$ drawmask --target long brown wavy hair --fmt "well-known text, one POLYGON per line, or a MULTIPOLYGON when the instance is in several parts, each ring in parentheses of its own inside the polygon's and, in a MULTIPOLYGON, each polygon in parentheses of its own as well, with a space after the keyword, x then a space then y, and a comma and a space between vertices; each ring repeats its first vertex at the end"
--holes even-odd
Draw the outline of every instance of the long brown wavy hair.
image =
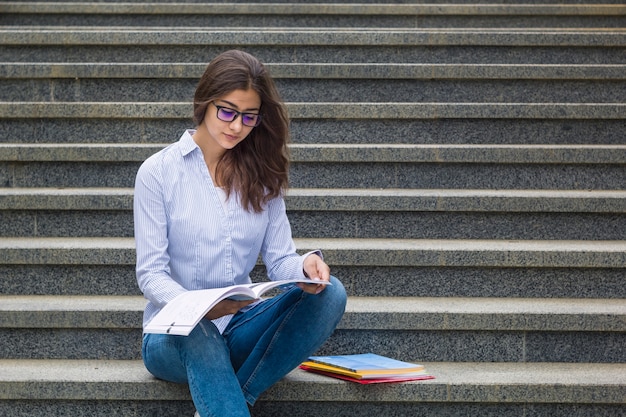
POLYGON ((237 89, 247 90, 252 89, 259 94, 261 101, 261 123, 251 131, 247 138, 232 149, 224 153, 216 168, 217 183, 223 185, 229 196, 233 190, 238 193, 244 208, 258 212, 262 211, 264 204, 283 193, 287 189, 289 162, 287 146, 289 139, 289 121, 287 112, 273 80, 260 61, 250 54, 237 50, 230 50, 219 55, 209 63, 196 88, 194 99, 194 122, 198 127, 203 121, 210 103, 237 89))

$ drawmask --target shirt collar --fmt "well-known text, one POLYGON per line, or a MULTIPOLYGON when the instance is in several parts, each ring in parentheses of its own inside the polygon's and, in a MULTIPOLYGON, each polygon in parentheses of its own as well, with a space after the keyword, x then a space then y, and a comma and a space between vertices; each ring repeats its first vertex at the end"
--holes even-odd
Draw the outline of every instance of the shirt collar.
POLYGON ((188 129, 190 130, 186 130, 180 139, 180 149, 182 156, 186 156, 194 151, 200 148, 194 140, 192 136, 196 131, 192 129, 188 129))

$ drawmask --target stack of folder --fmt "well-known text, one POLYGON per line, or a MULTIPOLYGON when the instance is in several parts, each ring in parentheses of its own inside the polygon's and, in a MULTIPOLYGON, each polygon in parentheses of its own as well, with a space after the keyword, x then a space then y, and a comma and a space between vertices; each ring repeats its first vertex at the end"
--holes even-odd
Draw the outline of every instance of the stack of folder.
POLYGON ((405 362, 372 353, 364 354, 327 356, 312 356, 300 365, 301 369, 312 372, 349 381, 365 384, 393 382, 400 382, 431 379, 435 377, 428 373, 423 365, 405 362))

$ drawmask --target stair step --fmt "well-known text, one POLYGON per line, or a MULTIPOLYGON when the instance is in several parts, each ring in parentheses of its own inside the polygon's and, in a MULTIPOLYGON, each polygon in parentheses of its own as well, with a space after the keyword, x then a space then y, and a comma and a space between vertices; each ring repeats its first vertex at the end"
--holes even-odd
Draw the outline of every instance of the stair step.
MULTIPOLYGON (((529 331, 601 331, 626 332, 626 299, 543 299, 464 297, 349 297, 346 311, 338 329, 363 330, 494 330, 529 331)), ((140 296, 37 296, 33 295, 23 296, 0 295, 0 328, 51 328, 136 329, 141 327, 142 315, 146 300, 140 296)))
MULTIPOLYGON (((463 267, 430 265, 419 266, 401 265, 393 266, 349 265, 336 262, 331 265, 333 273, 342 279, 351 294, 358 296, 485 297, 526 297, 626 298, 626 289, 623 284, 624 269, 598 266, 584 267, 535 267, 531 266, 497 267, 476 265, 463 267)), ((65 264, 56 262, 41 264, 40 254, 33 254, 33 263, 9 264, 0 264, 0 274, 4 277, 0 282, 0 293, 5 294, 30 295, 66 295, 70 294, 115 295, 138 295, 134 264, 65 264)), ((257 266, 251 274, 254 281, 265 280, 266 270, 261 266, 257 266)))
MULTIPOLYGON (((295 239, 296 247, 303 252, 318 249, 323 250, 329 263, 337 265, 400 266, 442 266, 455 267, 468 266, 515 267, 578 267, 623 268, 626 260, 626 241, 526 241, 403 239, 295 239)), ((118 264, 135 264, 134 239, 130 238, 8 238, 0 237, 0 249, 6 264, 91 264, 95 265, 118 264)))
MULTIPOLYGON (((587 190, 583 191, 567 190, 520 190, 448 189, 306 189, 290 188, 285 197, 288 210, 309 211, 417 211, 421 212, 438 211, 465 212, 469 211, 490 212, 515 211, 546 212, 581 212, 596 213, 601 212, 626 213, 626 191, 618 190, 587 190)), ((133 188, 0 188, 0 210, 132 210, 133 188)))
POLYGON ((558 29, 554 28, 490 28, 470 29, 350 28, 267 28, 262 27, 229 29, 225 28, 216 28, 208 31, 179 27, 172 28, 144 27, 138 26, 126 28, 101 28, 85 26, 72 28, 58 27, 4 27, 0 28, 0 41, 5 45, 61 45, 71 43, 78 45, 192 45, 217 43, 222 45, 224 37, 232 35, 236 38, 230 41, 241 40, 240 45, 308 45, 312 46, 329 44, 358 46, 363 45, 398 45, 402 43, 432 45, 490 45, 531 46, 554 45, 555 40, 563 41, 562 46, 623 46, 626 35, 624 28, 597 28, 577 30, 573 28, 558 29), (594 43, 587 42, 593 38, 594 43))
MULTIPOLYGON (((497 415, 569 417, 622 416, 626 405, 626 289, 624 285, 626 212, 626 124, 626 7, 621 0, 522 0, 450 1, 326 0, 311 4, 288 1, 127 0, 69 1, 12 0, 0 4, 0 188, 0 205, 0 339, 0 415, 115 416, 193 415, 194 409, 187 387, 153 379, 140 361, 141 324, 144 301, 136 285, 132 214, 133 180, 140 162, 192 127, 190 97, 209 59, 229 48, 245 49, 267 63, 291 114, 291 189, 286 199, 298 250, 320 249, 349 294, 348 309, 335 334, 320 348, 320 354, 373 352, 425 364, 437 379, 415 383, 360 386, 295 370, 266 393, 253 411, 254 417, 295 415, 319 417, 497 415)), ((260 261, 251 275, 256 282, 267 275, 260 261)))
MULTIPOLYGON (((623 121, 626 117, 626 105, 617 103, 608 104, 452 103, 360 103, 287 103, 292 122, 292 132, 295 143, 342 143, 358 141, 364 144, 378 144, 382 141, 391 143, 458 144, 609 144, 622 145, 626 133, 623 121)), ((184 129, 193 127, 191 120, 192 107, 188 103, 57 103, 0 102, 0 117, 6 132, 0 140, 4 142, 99 143, 139 142, 160 144, 177 140, 184 129)))
MULTIPOLYGON (((321 238, 386 238, 535 239, 620 240, 626 227, 626 191, 512 190, 345 189, 290 189, 285 199, 294 237, 321 238)), ((4 226, 3 236, 40 237, 133 237, 132 199, 134 191, 130 188, 64 189, 42 188, 0 188, 0 218, 4 226)))
MULTIPOLYGON (((285 105, 294 119, 323 119, 327 118, 352 119, 372 118, 377 119, 394 119, 467 118, 471 119, 492 118, 517 119, 531 118, 542 119, 623 119, 626 115, 626 104, 622 103, 352 103, 348 102, 338 103, 291 103, 285 105)), ((188 118, 192 112, 191 103, 141 102, 128 103, 122 102, 54 102, 0 102, 0 117, 9 119, 14 118, 80 118, 149 119, 156 118, 175 119, 188 118)))
MULTIPOLYGON (((364 144, 378 144, 382 141, 398 144, 410 143, 437 144, 580 144, 624 144, 626 105, 618 103, 575 104, 487 103, 287 103, 292 125, 292 136, 295 143, 342 143, 358 141, 364 144)), ((0 118, 6 133, 0 138, 1 142, 80 143, 161 143, 177 140, 183 130, 194 126, 191 121, 192 109, 190 103, 104 103, 0 102, 0 118)))
MULTIPOLYGON (((417 240, 374 239, 295 239, 300 251, 321 248, 334 274, 341 278, 349 293, 354 296, 392 296, 566 298, 626 298, 626 288, 623 283, 626 247, 623 240, 611 242, 598 241, 417 240)), ((0 292, 4 294, 27 295, 31 294, 82 295, 139 295, 136 282, 134 242, 132 238, 5 238, 0 238, 0 258, 5 260, 0 267, 0 292)), ((259 264, 251 274, 253 280, 263 280, 267 273, 259 264)))
MULTIPOLYGON (((409 383, 363 386, 296 370, 289 374, 262 396, 253 411, 255 417, 285 415, 295 411, 308 417, 313 409, 317 415, 342 404, 342 416, 372 415, 372 407, 378 415, 397 415, 404 412, 427 412, 431 415, 442 416, 453 411, 468 414, 494 412, 498 414, 522 413, 532 410, 553 414, 575 412, 590 415, 618 416, 624 409, 626 365, 622 364, 502 363, 471 363, 423 362, 428 370, 435 375, 436 379, 409 383)), ((23 360, 0 360, 0 412, 13 416, 16 409, 22 412, 53 414, 57 407, 62 411, 66 401, 72 401, 74 415, 110 416, 116 413, 146 415, 156 411, 155 406, 171 415, 191 415, 193 410, 187 386, 158 380, 149 375, 140 361, 23 360)))
MULTIPOLYGON (((440 119, 435 114, 418 116, 413 119, 364 119, 339 117, 334 119, 291 117, 291 130, 293 142, 301 144, 330 143, 344 143, 357 140, 364 144, 380 144, 381 140, 396 144, 410 143, 423 144, 519 144, 528 145, 567 144, 576 145, 587 143, 623 145, 626 132, 623 119, 606 117, 601 114, 596 118, 499 118, 495 112, 493 118, 479 118, 455 117, 440 119)), ((136 142, 160 144, 166 141, 176 141, 185 129, 194 128, 190 117, 141 117, 121 119, 103 117, 91 118, 77 117, 23 118, 24 113, 8 118, 2 114, 0 119, 6 134, 0 137, 0 142, 41 143, 119 143, 136 142)))
MULTIPOLYGON (((452 63, 448 64, 426 63, 352 63, 330 62, 314 63, 268 62, 263 64, 277 82, 284 79, 380 79, 384 80, 405 79, 429 79, 442 80, 449 79, 472 80, 490 79, 509 80, 549 80, 555 82, 567 80, 621 81, 626 79, 625 64, 487 64, 452 63)), ((15 62, 0 62, 0 75, 3 80, 12 79, 157 79, 186 79, 197 81, 206 69, 207 63, 171 63, 165 62, 113 63, 15 62)))
MULTIPOLYGON (((275 80, 284 100, 295 102, 323 102, 348 100, 355 102, 558 102, 618 103, 625 94, 626 65, 509 65, 447 64, 355 64, 321 63, 312 64, 268 63, 266 66, 275 80)), ((0 63, 4 100, 13 102, 28 101, 72 102, 77 101, 132 101, 165 102, 187 101, 192 97, 196 85, 205 68, 206 64, 154 63, 107 64, 97 63, 0 63)))
POLYGON ((198 57, 214 56, 225 49, 244 48, 265 62, 393 62, 397 63, 424 62, 438 63, 465 62, 469 63, 582 64, 587 63, 624 64, 626 33, 622 28, 562 29, 541 28, 537 29, 367 29, 348 28, 344 29, 222 28, 199 30, 182 27, 173 28, 137 27, 132 28, 48 27, 5 27, 0 27, 0 58, 8 62, 197 62, 198 57))
MULTIPOLYGON (((387 103, 394 102, 417 103, 440 102, 465 103, 479 102, 490 103, 619 103, 626 94, 626 78, 601 80, 590 77, 586 79, 539 79, 526 75, 521 80, 502 74, 500 79, 491 79, 484 76, 477 78, 419 79, 393 78, 388 79, 343 77, 339 78, 276 78, 276 85, 284 100, 295 102, 340 102, 349 101, 354 103, 369 102, 387 103)), ((4 101, 78 102, 82 101, 115 102, 182 102, 192 99, 199 76, 195 79, 189 78, 76 78, 14 78, 2 80, 4 101)))
MULTIPOLYGON (((320 350, 320 354, 341 353, 354 353, 354 346, 407 360, 417 351, 424 360, 445 361, 610 362, 626 362, 622 347, 626 333, 626 302, 622 299, 551 299, 388 297, 350 297, 346 313, 334 334, 320 350), (481 348, 467 350, 467 342, 481 348)), ((6 340, 1 353, 2 358, 27 359, 55 358, 88 359, 140 359, 141 317, 145 300, 141 297, 89 296, 0 296, 0 331, 6 340)))
MULTIPOLYGON (((503 145, 499 144, 483 145, 447 145, 443 144, 431 145, 409 144, 321 144, 290 144, 289 148, 291 160, 295 162, 364 162, 368 163, 389 162, 410 162, 429 163, 436 162, 459 163, 472 163, 561 164, 626 164, 626 145, 503 145)), ((148 157, 164 148, 168 144, 73 144, 5 143, 0 145, 0 156, 6 161, 29 162, 142 162, 148 157)))
POLYGON ((49 2, 39 5, 20 2, 7 2, 3 7, 3 14, 0 18, 0 25, 118 26, 127 25, 219 27, 257 26, 260 20, 267 26, 296 27, 449 27, 624 27, 626 8, 618 5, 514 5, 481 4, 477 5, 445 4, 362 4, 357 6, 349 4, 230 4, 198 4, 190 3, 174 4, 159 2, 147 4, 92 3, 86 4, 49 2))
MULTIPOLYGON (((545 145, 448 145, 334 145, 326 144, 310 145, 291 145, 292 161, 289 178, 293 187, 347 188, 508 189, 592 189, 601 190, 620 189, 626 181, 626 172, 622 169, 626 158, 626 145, 545 145)), ((46 145, 0 144, 0 184, 7 187, 133 187, 136 172, 142 161, 163 146, 106 144, 80 145, 46 145)))

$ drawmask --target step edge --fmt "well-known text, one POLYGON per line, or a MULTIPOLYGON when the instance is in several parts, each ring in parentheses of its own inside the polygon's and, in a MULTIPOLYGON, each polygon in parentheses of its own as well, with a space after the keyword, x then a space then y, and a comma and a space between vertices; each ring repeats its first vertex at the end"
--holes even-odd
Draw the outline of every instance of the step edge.
MULTIPOLYGON (((263 395, 260 401, 372 401, 372 392, 377 392, 376 400, 398 403, 433 402, 455 403, 460 402, 487 402, 624 404, 626 388, 626 364, 510 363, 468 363, 426 362, 424 367, 436 377, 432 380, 381 386, 361 386, 297 370, 293 371, 263 395)), ((148 400, 191 400, 187 387, 158 380, 149 374, 140 361, 25 360, 0 360, 0 399, 9 400, 30 399, 52 400, 73 399, 148 400)))
MULTIPOLYGON (((614 332, 626 332, 626 300, 620 299, 489 298, 483 297, 349 297, 345 315, 337 328, 343 330, 423 330, 440 331, 521 331, 614 332)), ((140 296, 32 296, 0 296, 0 328, 11 329, 27 328, 48 329, 81 329, 87 327, 91 329, 141 329, 142 315, 146 300, 140 296)))
MULTIPOLYGON (((620 64, 473 64, 450 64, 364 63, 269 63, 264 64, 274 79, 372 79, 447 80, 451 79, 474 80, 508 80, 513 79, 562 81, 567 80, 590 80, 613 81, 626 79, 626 65, 620 64)), ((178 63, 57 63, 35 62, 9 62, 0 64, 0 77, 7 79, 91 79, 115 79, 119 78, 132 79, 155 78, 198 79, 206 68, 206 64, 178 63)))

